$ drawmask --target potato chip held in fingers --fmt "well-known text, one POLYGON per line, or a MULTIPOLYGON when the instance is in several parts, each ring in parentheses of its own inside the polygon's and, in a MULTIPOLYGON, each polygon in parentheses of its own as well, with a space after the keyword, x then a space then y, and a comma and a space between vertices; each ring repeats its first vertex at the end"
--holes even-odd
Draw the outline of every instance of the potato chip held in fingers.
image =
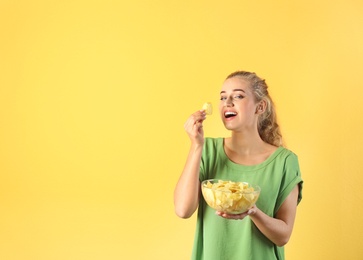
POLYGON ((211 103, 210 102, 206 102, 206 104, 205 102, 202 108, 206 113, 207 115, 211 115, 213 111, 213 108, 211 103))

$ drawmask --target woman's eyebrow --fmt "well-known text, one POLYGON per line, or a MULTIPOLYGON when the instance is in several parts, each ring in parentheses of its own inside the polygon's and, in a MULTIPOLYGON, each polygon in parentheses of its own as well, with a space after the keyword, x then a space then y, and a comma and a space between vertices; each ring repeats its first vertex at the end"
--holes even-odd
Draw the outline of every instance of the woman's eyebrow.
MULTIPOLYGON (((245 93, 247 93, 242 89, 233 89, 233 91, 241 91, 245 93)), ((220 94, 226 93, 226 91, 221 91, 220 94)))

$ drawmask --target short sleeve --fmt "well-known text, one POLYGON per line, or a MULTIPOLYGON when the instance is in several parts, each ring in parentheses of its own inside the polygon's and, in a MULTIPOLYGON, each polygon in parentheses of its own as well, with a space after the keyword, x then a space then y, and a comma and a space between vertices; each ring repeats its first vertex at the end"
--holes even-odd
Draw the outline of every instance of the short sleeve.
POLYGON ((221 140, 219 140, 215 138, 205 138, 201 160, 200 167, 199 177, 200 181, 201 181, 205 180, 209 178, 209 174, 214 165, 214 163, 216 159, 218 149, 220 144, 217 142, 221 140))
POLYGON ((276 202, 275 209, 274 213, 277 214, 276 213, 281 206, 284 201, 294 188, 297 185, 299 185, 299 192, 298 197, 297 204, 299 204, 302 198, 302 194, 303 182, 301 175, 298 159, 298 157, 293 153, 290 154, 290 155, 286 157, 284 165, 284 171, 282 180, 279 194, 276 202))
POLYGON ((200 181, 202 181, 206 179, 206 174, 207 158, 208 158, 206 154, 207 154, 208 150, 208 139, 206 139, 204 144, 203 149, 200 165, 199 177, 200 181))

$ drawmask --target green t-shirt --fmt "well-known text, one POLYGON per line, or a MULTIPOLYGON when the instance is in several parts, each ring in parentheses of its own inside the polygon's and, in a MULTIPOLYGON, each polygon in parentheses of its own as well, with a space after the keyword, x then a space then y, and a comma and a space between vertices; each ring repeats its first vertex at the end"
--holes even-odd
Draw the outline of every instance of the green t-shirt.
MULTIPOLYGON (((243 181, 259 185, 261 188, 261 194, 256 204, 258 208, 271 217, 275 215, 282 203, 298 183, 300 188, 298 202, 299 203, 302 197, 302 181, 297 156, 286 148, 280 147, 266 160, 259 164, 251 166, 246 166, 234 163, 226 156, 223 145, 224 138, 206 138, 200 168, 200 181, 208 179, 218 179, 236 181, 243 181)), ((249 217, 242 220, 228 220, 216 215, 215 210, 207 206, 201 194, 198 211, 197 222, 193 251, 191 260, 284 260, 284 248, 277 246, 273 243, 260 232, 249 217)))

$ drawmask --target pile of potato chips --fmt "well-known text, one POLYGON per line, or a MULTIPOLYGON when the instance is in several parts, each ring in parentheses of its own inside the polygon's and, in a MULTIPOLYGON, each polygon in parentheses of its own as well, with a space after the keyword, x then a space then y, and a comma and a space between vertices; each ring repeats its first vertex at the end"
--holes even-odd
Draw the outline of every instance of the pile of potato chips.
POLYGON ((255 204, 259 196, 260 192, 256 190, 246 182, 238 182, 219 180, 209 180, 202 183, 202 193, 208 205, 214 209, 231 214, 239 214, 245 212, 255 204))

